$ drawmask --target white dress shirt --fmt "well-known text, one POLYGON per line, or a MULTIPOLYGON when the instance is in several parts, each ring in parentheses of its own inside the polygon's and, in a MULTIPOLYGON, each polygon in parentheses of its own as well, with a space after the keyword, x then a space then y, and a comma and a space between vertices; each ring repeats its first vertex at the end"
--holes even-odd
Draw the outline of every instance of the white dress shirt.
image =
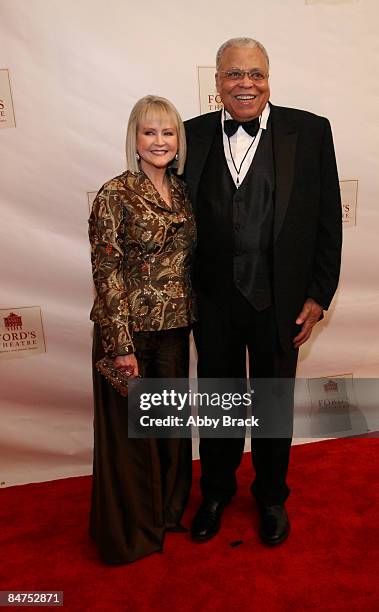
POLYGON ((225 119, 232 119, 231 115, 224 108, 221 114, 224 152, 228 167, 234 182, 237 188, 241 185, 251 165, 259 143, 263 129, 267 129, 267 124, 270 112, 270 105, 267 103, 260 117, 260 128, 255 138, 251 136, 240 126, 235 134, 229 138, 225 133, 223 128, 225 119), (243 162, 242 161, 250 145, 251 147, 243 162), (234 165, 230 153, 230 149, 234 160, 234 165), (235 167, 240 170, 239 175, 236 171, 235 167), (230 148, 229 147, 229 139, 230 141, 230 148), (242 162, 242 167, 240 168, 242 162))

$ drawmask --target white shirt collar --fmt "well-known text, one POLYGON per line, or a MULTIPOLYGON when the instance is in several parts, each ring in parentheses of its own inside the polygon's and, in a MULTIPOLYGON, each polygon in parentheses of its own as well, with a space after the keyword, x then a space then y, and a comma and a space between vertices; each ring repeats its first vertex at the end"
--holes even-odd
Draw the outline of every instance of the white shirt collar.
MULTIPOLYGON (((270 111, 270 107, 269 103, 266 103, 266 105, 262 112, 261 116, 260 127, 262 129, 267 129, 268 117, 269 119, 270 111)), ((224 108, 222 112, 221 113, 221 118, 222 128, 225 119, 232 119, 232 117, 228 111, 224 108)))

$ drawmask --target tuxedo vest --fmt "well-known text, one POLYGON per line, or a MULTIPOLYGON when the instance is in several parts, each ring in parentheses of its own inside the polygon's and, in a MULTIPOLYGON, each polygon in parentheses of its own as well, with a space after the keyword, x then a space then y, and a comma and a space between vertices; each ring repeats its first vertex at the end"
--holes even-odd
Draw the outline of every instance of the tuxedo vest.
POLYGON ((272 244, 274 209, 274 170, 271 128, 269 123, 267 129, 262 131, 260 141, 249 170, 239 188, 235 186, 225 159, 221 125, 217 129, 199 184, 197 220, 198 232, 198 244, 195 268, 195 282, 200 292, 213 298, 229 300, 237 289, 255 309, 261 311, 272 304, 272 244))

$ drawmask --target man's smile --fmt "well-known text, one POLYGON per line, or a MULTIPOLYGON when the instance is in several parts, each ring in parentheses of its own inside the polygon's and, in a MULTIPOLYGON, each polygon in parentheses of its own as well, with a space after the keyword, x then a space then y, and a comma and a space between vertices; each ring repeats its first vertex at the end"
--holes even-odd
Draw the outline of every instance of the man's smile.
POLYGON ((246 94, 239 94, 234 96, 234 99, 240 104, 244 106, 247 106, 257 98, 257 96, 256 95, 246 94))

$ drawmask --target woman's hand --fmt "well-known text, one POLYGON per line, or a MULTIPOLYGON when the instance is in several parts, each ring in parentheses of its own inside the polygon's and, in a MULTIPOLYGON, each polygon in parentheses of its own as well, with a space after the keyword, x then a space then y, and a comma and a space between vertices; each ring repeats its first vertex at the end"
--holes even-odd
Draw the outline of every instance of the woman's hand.
POLYGON ((133 378, 138 377, 139 373, 138 364, 136 357, 134 353, 126 355, 120 356, 115 357, 115 366, 117 369, 121 369, 125 370, 130 373, 130 377, 133 378))

